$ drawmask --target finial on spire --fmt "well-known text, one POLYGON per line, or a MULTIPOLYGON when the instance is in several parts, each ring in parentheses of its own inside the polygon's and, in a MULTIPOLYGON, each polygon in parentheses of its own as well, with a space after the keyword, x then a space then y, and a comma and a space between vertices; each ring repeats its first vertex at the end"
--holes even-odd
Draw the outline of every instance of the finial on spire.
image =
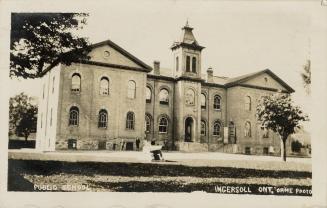
POLYGON ((189 27, 188 19, 187 17, 186 25, 184 26, 189 27))

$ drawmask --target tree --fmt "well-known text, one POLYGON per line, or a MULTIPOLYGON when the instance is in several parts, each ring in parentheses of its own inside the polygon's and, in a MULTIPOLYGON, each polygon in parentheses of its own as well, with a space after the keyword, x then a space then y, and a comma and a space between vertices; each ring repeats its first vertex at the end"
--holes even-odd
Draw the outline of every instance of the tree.
POLYGON ((285 162, 286 160, 286 141, 289 136, 294 133, 297 128, 300 128, 300 122, 308 120, 308 116, 304 114, 298 106, 294 106, 289 94, 281 93, 277 93, 270 96, 265 96, 260 99, 256 110, 257 118, 259 122, 260 122, 262 126, 267 128, 278 134, 281 140, 281 156, 285 162))
POLYGON ((32 98, 23 93, 19 93, 21 94, 15 96, 15 97, 10 98, 9 105, 9 119, 10 127, 9 129, 11 133, 8 134, 12 134, 14 133, 19 136, 24 136, 26 142, 30 133, 35 132, 37 124, 37 106, 32 103, 32 98))
POLYGON ((309 60, 307 60, 307 62, 303 67, 303 71, 301 72, 301 76, 303 80, 303 84, 305 89, 306 89, 307 94, 310 94, 311 76, 311 61, 309 60))
POLYGON ((87 49, 88 43, 87 39, 78 37, 73 33, 80 29, 85 25, 88 14, 82 13, 12 13, 11 17, 11 21, 10 60, 10 77, 35 78, 40 77, 45 69, 50 66, 61 62, 68 65, 75 60, 88 58, 87 55, 87 49))

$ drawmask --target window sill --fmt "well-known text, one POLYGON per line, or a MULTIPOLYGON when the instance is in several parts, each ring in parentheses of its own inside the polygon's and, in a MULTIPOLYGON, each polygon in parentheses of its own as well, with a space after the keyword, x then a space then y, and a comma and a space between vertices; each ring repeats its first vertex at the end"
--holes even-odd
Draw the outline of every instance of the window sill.
POLYGON ((167 134, 167 132, 159 132, 159 134, 167 134))

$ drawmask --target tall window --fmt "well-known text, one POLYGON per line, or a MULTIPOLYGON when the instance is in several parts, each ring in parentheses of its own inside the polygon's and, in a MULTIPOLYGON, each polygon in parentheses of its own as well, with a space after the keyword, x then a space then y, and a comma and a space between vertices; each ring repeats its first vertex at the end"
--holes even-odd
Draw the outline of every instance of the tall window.
POLYGON ((185 101, 186 105, 194 105, 195 103, 195 94, 193 90, 192 89, 188 89, 186 92, 185 101))
POLYGON ((213 134, 215 136, 221 136, 221 123, 219 121, 215 121, 214 123, 213 134))
POLYGON ((206 98, 205 94, 202 93, 201 96, 201 109, 206 109, 206 98))
POLYGON ((100 81, 100 94, 103 95, 109 95, 109 79, 106 77, 102 77, 100 81))
POLYGON ((159 100, 160 104, 168 105, 169 103, 169 93, 167 89, 161 89, 159 95, 159 100))
POLYGON ((146 89, 146 101, 147 103, 151 103, 152 92, 150 87, 147 86, 146 89))
POLYGON ((129 82, 128 80, 128 98, 134 99, 136 96, 136 83, 134 81, 130 80, 129 82))
POLYGON ((248 121, 245 122, 244 135, 246 137, 251 137, 251 123, 248 121))
POLYGON ((100 128, 107 128, 108 124, 108 114, 106 110, 102 109, 99 111, 98 126, 100 128))
POLYGON ((250 112, 251 108, 251 97, 250 96, 246 96, 245 99, 245 110, 249 110, 250 112))
POLYGON ((176 71, 180 70, 179 69, 179 57, 177 55, 176 60, 176 71))
POLYGON ((201 135, 204 136, 206 135, 206 122, 203 120, 201 120, 201 135))
POLYGON ((73 126, 77 126, 79 123, 79 111, 78 107, 74 106, 70 108, 69 119, 69 125, 73 126))
POLYGON ((192 60, 192 72, 196 73, 196 63, 197 65, 196 61, 196 57, 193 57, 192 60))
POLYGON ((213 106, 215 110, 221 110, 221 97, 219 95, 215 95, 214 98, 214 105, 213 106))
POLYGON ((159 121, 159 132, 162 133, 167 133, 168 125, 168 121, 166 117, 161 117, 159 121))
POLYGON ((133 130, 134 130, 135 122, 135 117, 133 112, 129 112, 127 113, 126 122, 126 129, 133 130))
POLYGON ((186 72, 190 72, 190 63, 191 65, 190 60, 190 56, 186 56, 186 72))
POLYGON ((145 117, 145 129, 146 133, 149 133, 151 130, 151 120, 150 116, 146 114, 145 117))
POLYGON ((72 77, 72 82, 71 91, 74 92, 80 92, 81 90, 80 91, 81 85, 81 78, 79 74, 75 73, 74 73, 72 77))

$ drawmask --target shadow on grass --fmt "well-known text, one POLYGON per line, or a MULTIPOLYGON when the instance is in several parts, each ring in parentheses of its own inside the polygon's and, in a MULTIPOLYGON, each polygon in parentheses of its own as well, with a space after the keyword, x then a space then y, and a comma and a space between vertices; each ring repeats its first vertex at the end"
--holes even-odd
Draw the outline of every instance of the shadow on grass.
POLYGON ((228 167, 209 167, 205 166, 201 167, 192 167, 183 165, 152 163, 130 163, 108 162, 107 163, 101 162, 73 162, 51 161, 23 160, 16 160, 10 159, 8 162, 8 175, 11 175, 15 171, 20 174, 41 175, 53 175, 61 173, 75 174, 91 176, 95 174, 100 175, 125 176, 182 176, 205 177, 242 178, 254 177, 259 178, 265 177, 276 178, 292 178, 296 179, 307 178, 312 178, 312 173, 304 171, 294 171, 264 170, 228 167))

